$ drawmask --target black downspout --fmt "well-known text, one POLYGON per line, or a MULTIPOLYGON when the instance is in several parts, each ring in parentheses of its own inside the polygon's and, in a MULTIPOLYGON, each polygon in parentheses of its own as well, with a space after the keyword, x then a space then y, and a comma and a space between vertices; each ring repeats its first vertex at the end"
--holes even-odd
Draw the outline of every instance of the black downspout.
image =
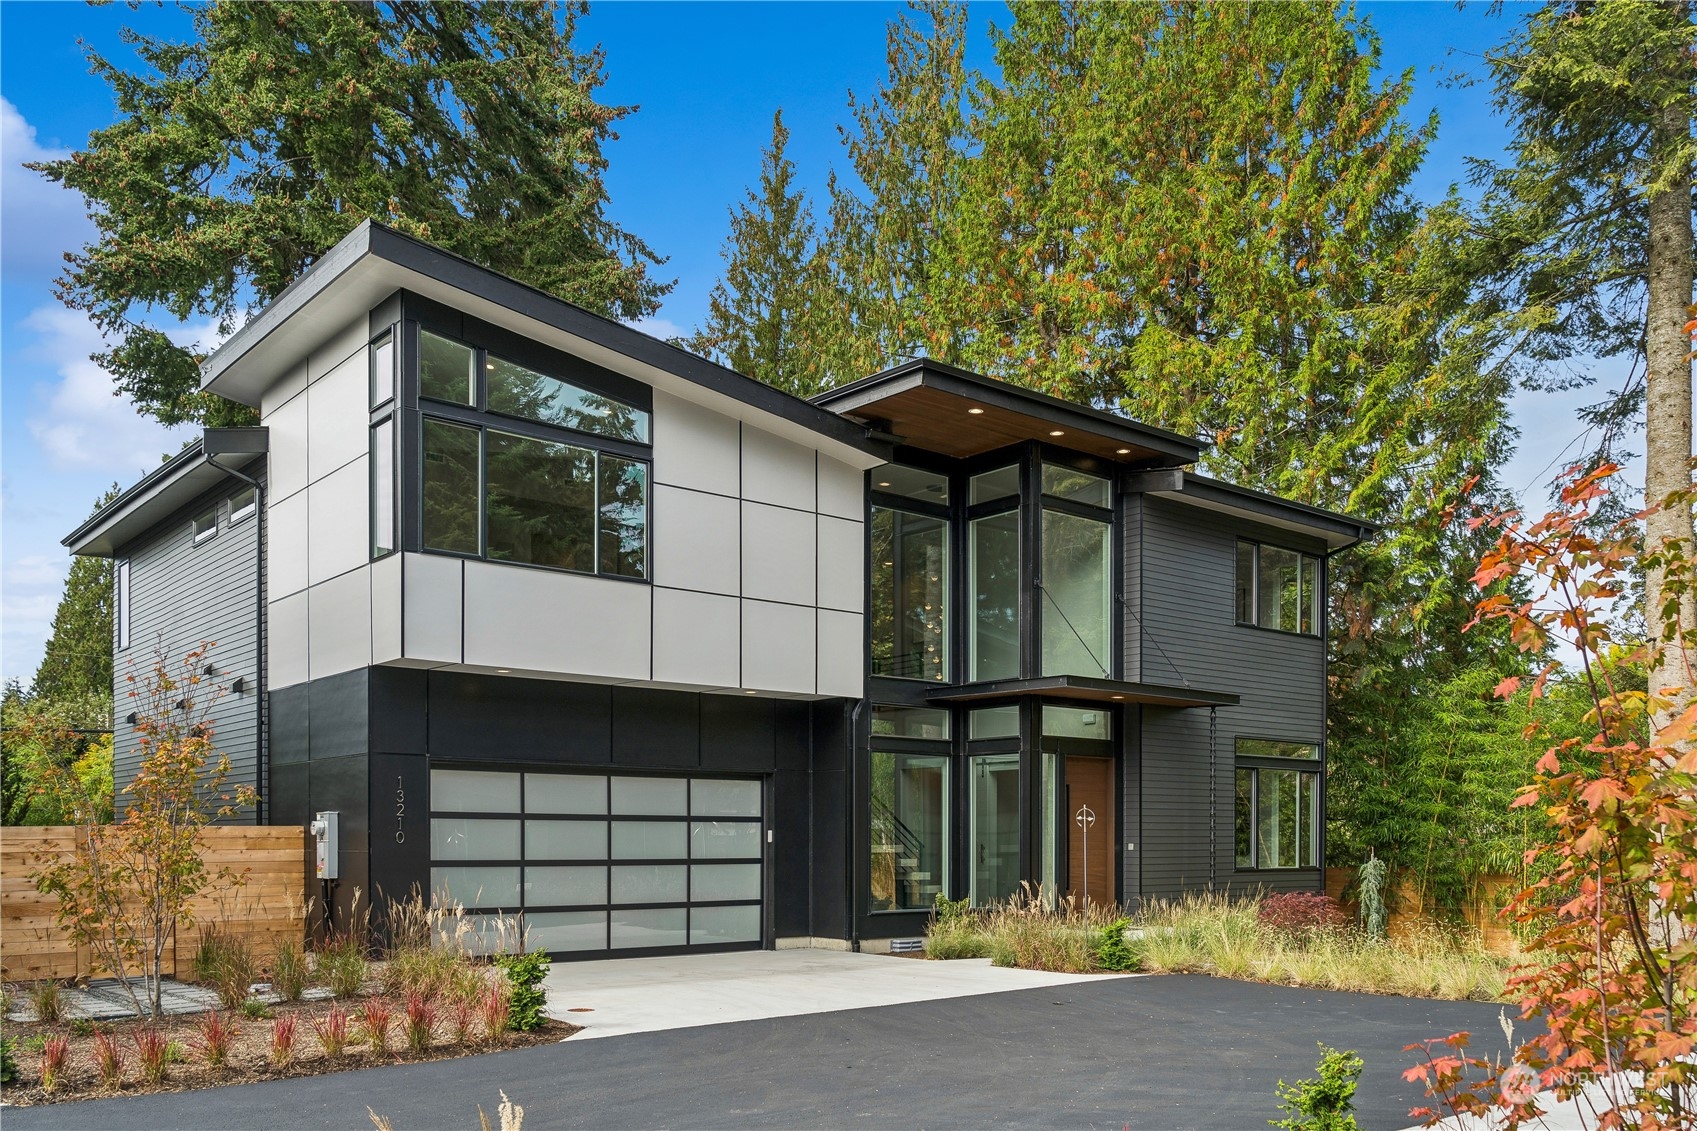
POLYGON ((219 463, 215 456, 207 455, 206 463, 250 485, 255 491, 256 519, 256 639, 255 668, 256 780, 255 825, 263 825, 265 821, 266 794, 269 789, 267 770, 268 736, 266 732, 266 655, 268 648, 266 629, 267 609, 265 589, 266 531, 266 508, 265 487, 261 481, 238 470, 219 463))
POLYGON ((847 891, 847 909, 850 921, 851 952, 858 953, 861 948, 858 901, 860 890, 858 884, 858 857, 855 849, 858 826, 859 802, 857 775, 859 752, 859 721, 867 699, 863 698, 856 702, 850 714, 850 721, 847 800, 848 806, 846 835, 848 884, 847 891))

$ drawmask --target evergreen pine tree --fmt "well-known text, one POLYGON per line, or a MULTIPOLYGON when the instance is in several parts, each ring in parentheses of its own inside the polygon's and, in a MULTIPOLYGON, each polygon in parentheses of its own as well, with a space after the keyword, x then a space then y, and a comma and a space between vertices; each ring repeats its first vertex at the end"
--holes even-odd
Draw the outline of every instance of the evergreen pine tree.
POLYGON ((571 40, 585 5, 502 2, 473 5, 403 0, 380 4, 220 2, 193 8, 195 39, 183 44, 125 31, 143 66, 133 72, 90 50, 90 66, 112 88, 120 117, 70 157, 33 167, 86 197, 98 237, 71 256, 57 288, 65 304, 88 313, 114 344, 95 358, 141 408, 167 423, 245 421, 248 410, 199 394, 196 349, 172 343, 165 329, 176 320, 209 319, 226 335, 364 219, 374 218, 600 313, 625 319, 651 313, 668 287, 649 278, 647 266, 660 262, 647 245, 606 218, 603 144, 630 108, 598 104, 603 55, 575 50, 571 40))
POLYGON ((810 274, 815 268, 816 225, 804 190, 794 187, 795 167, 785 153, 790 134, 779 111, 774 113, 771 143, 763 153, 759 186, 748 190, 746 200, 731 213, 729 238, 723 248, 724 274, 709 296, 709 314, 705 325, 688 341, 691 349, 722 361, 735 370, 798 395, 807 396, 822 389, 826 379, 803 329, 810 289, 810 274))
POLYGON ((111 698, 113 683, 113 563, 105 558, 75 557, 72 562, 53 620, 51 632, 32 684, 32 696, 52 703, 92 696, 111 698))

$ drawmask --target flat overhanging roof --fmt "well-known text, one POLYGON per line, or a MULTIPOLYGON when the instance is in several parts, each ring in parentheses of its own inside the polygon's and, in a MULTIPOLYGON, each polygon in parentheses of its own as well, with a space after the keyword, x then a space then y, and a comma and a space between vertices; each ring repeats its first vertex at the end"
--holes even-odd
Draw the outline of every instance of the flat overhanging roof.
POLYGON ((1114 462, 1141 467, 1175 467, 1196 462, 1206 443, 1108 412, 1056 398, 923 358, 817 395, 811 402, 894 435, 900 443, 953 458, 965 458, 1031 440, 1054 444, 1114 462))
POLYGON ((1115 702, 1121 701, 1171 707, 1212 707, 1236 705, 1240 696, 1224 692, 1070 675, 1032 678, 985 681, 936 691, 926 696, 928 702, 939 704, 983 703, 1027 697, 1115 702))

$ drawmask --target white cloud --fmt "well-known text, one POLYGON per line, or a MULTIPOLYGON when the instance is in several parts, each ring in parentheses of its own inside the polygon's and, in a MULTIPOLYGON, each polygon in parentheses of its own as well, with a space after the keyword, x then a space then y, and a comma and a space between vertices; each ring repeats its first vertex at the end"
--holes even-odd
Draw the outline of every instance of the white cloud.
POLYGON ((57 586, 67 569, 67 561, 63 558, 55 558, 39 554, 29 554, 7 563, 2 574, 5 588, 10 592, 14 587, 57 586))
POLYGON ((24 163, 69 157, 69 151, 41 145, 33 128, 10 101, 0 97, 0 232, 0 264, 11 281, 20 276, 45 279, 58 274, 65 252, 82 247, 95 233, 80 194, 46 180, 37 172, 24 168, 24 163))
MULTIPOLYGON (((124 480, 158 465, 162 454, 179 448, 190 432, 184 428, 168 429, 142 414, 126 399, 115 394, 111 376, 89 358, 104 345, 100 332, 82 314, 59 307, 40 307, 31 312, 21 324, 38 335, 38 342, 26 352, 57 376, 55 383, 45 384, 43 402, 27 424, 47 466, 54 471, 98 471, 124 480)), ((185 334, 210 335, 210 327, 187 327, 185 334)))
POLYGON ((625 323, 630 327, 648 335, 667 341, 686 336, 686 332, 670 320, 656 316, 648 316, 625 323))

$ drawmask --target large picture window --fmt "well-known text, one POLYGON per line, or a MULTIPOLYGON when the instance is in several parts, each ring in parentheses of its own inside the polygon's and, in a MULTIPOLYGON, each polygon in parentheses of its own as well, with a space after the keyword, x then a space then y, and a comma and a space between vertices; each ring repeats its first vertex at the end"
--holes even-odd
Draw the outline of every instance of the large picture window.
POLYGON ((1279 631, 1315 635, 1320 632, 1320 560, 1313 555, 1241 540, 1237 547, 1236 614, 1237 622, 1279 631))
POLYGON ((417 365, 424 417, 422 432, 422 543, 425 550, 486 557, 498 561, 636 579, 647 577, 649 468, 645 455, 650 421, 638 388, 626 395, 638 403, 627 403, 473 346, 421 329, 417 365))
POLYGON ((932 680, 947 680, 949 672, 947 615, 948 571, 948 522, 944 518, 876 506, 871 511, 872 667, 873 675, 932 680))
POLYGON ((1318 834, 1320 773, 1299 770, 1263 767, 1239 767, 1235 773, 1235 865, 1241 869, 1293 869, 1319 866, 1318 834))
POLYGON ((871 835, 869 839, 871 911, 931 909, 937 896, 948 891, 949 809, 949 756, 929 755, 873 751, 871 755, 871 835))

